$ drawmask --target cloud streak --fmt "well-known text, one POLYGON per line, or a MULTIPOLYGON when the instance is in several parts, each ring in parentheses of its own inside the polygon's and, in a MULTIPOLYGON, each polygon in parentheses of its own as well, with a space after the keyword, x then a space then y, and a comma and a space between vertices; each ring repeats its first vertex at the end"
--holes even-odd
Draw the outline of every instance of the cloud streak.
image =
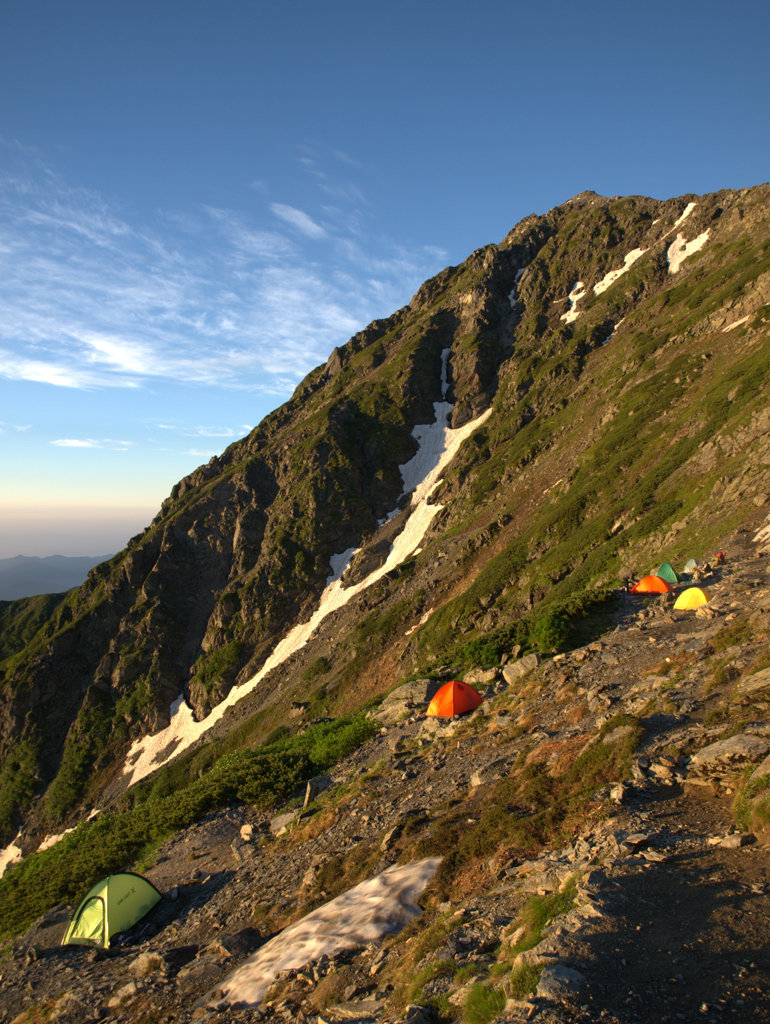
POLYGON ((33 381, 64 389, 141 388, 155 381, 214 386, 285 396, 311 368, 326 359, 330 351, 370 321, 399 307, 424 278, 441 267, 436 251, 403 252, 387 240, 369 248, 361 242, 365 203, 357 185, 326 181, 318 191, 323 226, 311 213, 278 201, 247 212, 208 206, 161 213, 149 227, 109 208, 99 194, 69 187, 28 153, 0 144, 0 154, 16 166, 0 178, 0 374, 11 381, 33 381), (333 208, 324 205, 333 186, 337 203, 333 208), (274 230, 276 217, 287 230, 274 230))
POLYGON ((302 211, 293 207, 278 203, 272 203, 270 208, 275 215, 297 229, 303 234, 312 239, 322 239, 326 234, 325 230, 308 215, 302 211))
POLYGON ((125 451, 132 447, 134 443, 132 441, 109 439, 98 440, 90 438, 81 439, 65 438, 53 440, 50 442, 52 446, 63 448, 86 449, 108 449, 114 451, 125 451))

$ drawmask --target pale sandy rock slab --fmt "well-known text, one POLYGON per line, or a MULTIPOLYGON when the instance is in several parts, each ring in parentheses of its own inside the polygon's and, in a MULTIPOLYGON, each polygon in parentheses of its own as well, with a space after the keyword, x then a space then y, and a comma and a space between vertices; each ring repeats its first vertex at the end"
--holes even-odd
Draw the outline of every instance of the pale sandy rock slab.
POLYGON ((537 966, 548 961, 552 961, 556 959, 556 954, 552 943, 545 940, 530 949, 520 952, 516 957, 514 963, 514 967, 529 966, 537 966))
POLYGON ((421 724, 418 733, 418 737, 427 739, 438 738, 449 738, 455 735, 460 727, 470 716, 465 715, 454 718, 447 718, 433 717, 425 718, 421 724))
POLYGON ((159 973, 166 969, 166 963, 162 956, 154 952, 143 952, 128 965, 128 971, 136 977, 144 977, 159 973))
POLYGON ((315 798, 327 789, 331 787, 333 783, 332 777, 328 773, 311 778, 307 783, 303 807, 307 807, 315 798))
POLYGON ((502 671, 503 676, 505 680, 509 685, 519 680, 531 671, 538 667, 540 663, 540 657, 536 653, 532 653, 512 663, 507 664, 502 671))
POLYGON ((405 683, 393 691, 387 696, 374 714, 375 718, 383 724, 394 724, 410 714, 416 712, 424 711, 430 701, 442 684, 436 680, 424 678, 405 683))
POLYGON ((738 849, 750 845, 756 841, 756 836, 752 833, 735 833, 724 837, 720 840, 718 845, 722 848, 731 849, 738 849))
POLYGON ((735 736, 710 744, 692 756, 689 770, 702 773, 720 769, 726 766, 760 761, 770 753, 770 741, 762 737, 749 734, 740 734, 735 736))
POLYGON ((770 756, 768 756, 760 763, 751 775, 751 781, 753 781, 764 777, 770 775, 770 756))
POLYGON ((492 683, 497 679, 498 670, 494 668, 485 670, 479 668, 472 669, 465 673, 463 677, 464 681, 475 684, 487 684, 492 683))
POLYGON ((273 834, 278 835, 282 834, 296 818, 299 812, 297 809, 292 811, 283 813, 273 818, 270 822, 270 829, 273 834))
POLYGON ((536 991, 538 997, 555 1001, 559 1001, 570 998, 579 992, 586 982, 585 976, 579 971, 560 964, 546 966, 541 975, 536 991))
POLYGON ((770 668, 766 668, 755 673, 747 678, 740 681, 736 686, 736 692, 744 696, 748 696, 770 688, 770 668))

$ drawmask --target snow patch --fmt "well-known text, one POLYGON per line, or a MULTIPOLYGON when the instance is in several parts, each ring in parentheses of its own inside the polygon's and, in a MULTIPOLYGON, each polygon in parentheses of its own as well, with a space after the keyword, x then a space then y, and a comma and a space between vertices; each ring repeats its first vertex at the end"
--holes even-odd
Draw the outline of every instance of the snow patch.
POLYGON ((637 248, 628 253, 624 259, 624 266, 616 270, 610 272, 599 282, 594 287, 594 294, 600 294, 607 290, 613 283, 629 270, 632 265, 648 250, 637 248))
POLYGON ((770 517, 769 515, 765 525, 756 532, 754 538, 754 543, 759 544, 763 550, 767 549, 770 544, 770 517))
POLYGON ((669 273, 674 274, 678 272, 684 260, 698 251, 704 246, 708 239, 710 233, 710 229, 708 229, 690 242, 686 242, 683 235, 679 233, 674 241, 669 247, 667 251, 667 258, 669 265, 669 273))
POLYGON ((360 948, 398 930, 422 913, 417 901, 442 860, 434 857, 410 864, 391 867, 312 912, 271 939, 229 976, 214 992, 223 994, 213 1005, 220 1007, 233 1004, 255 1006, 262 1001, 270 985, 280 972, 299 969, 324 955, 331 957, 341 950, 360 948))
POLYGON ((579 312, 576 308, 577 304, 585 295, 585 284, 581 281, 577 281, 569 294, 568 299, 570 306, 569 311, 561 316, 561 320, 571 324, 579 316, 579 312))
POLYGON ((0 852, 0 879, 6 870, 14 864, 20 862, 23 856, 21 850, 13 841, 10 845, 0 852))
POLYGON ((737 328, 745 323, 750 319, 750 315, 746 315, 723 328, 722 333, 727 333, 737 328))
POLYGON ((696 207, 697 204, 694 202, 689 202, 682 213, 673 226, 672 230, 676 229, 680 225, 686 220, 696 207))
POLYGON ((339 554, 332 555, 329 560, 332 571, 332 575, 327 578, 326 582, 327 586, 341 578, 352 557, 358 549, 350 548, 339 554))
POLYGON ((624 321, 626 317, 622 317, 613 327, 611 332, 605 340, 601 343, 601 347, 605 346, 614 338, 616 333, 618 329, 624 321))
POLYGON ((421 445, 416 455, 400 467, 405 495, 411 492, 410 512, 403 528, 394 541, 386 561, 363 580, 347 588, 343 588, 341 580, 355 548, 330 558, 332 571, 315 612, 309 620, 296 626, 278 643, 257 674, 239 686, 232 688, 225 699, 215 707, 204 720, 196 721, 182 694, 170 707, 170 725, 157 733, 137 739, 128 752, 123 768, 129 785, 137 782, 188 748, 223 717, 227 710, 250 693, 266 675, 305 645, 326 616, 348 603, 353 597, 376 582, 414 553, 442 505, 429 503, 430 495, 441 481, 441 474, 457 453, 462 443, 491 414, 491 408, 460 428, 452 429, 446 426, 452 406, 444 400, 448 391, 447 364, 450 350, 442 352, 441 401, 434 403, 435 420, 433 424, 416 426, 412 432, 421 445))
POLYGON ((517 305, 518 295, 518 285, 521 278, 527 268, 525 267, 518 269, 514 279, 514 286, 509 293, 508 298, 511 308, 515 309, 517 305))
POLYGON ((408 637, 428 621, 435 609, 431 606, 421 617, 418 623, 406 631, 404 635, 408 637))
POLYGON ((59 834, 46 836, 41 842, 37 848, 37 852, 40 852, 50 848, 60 841, 66 835, 75 830, 74 828, 70 828, 59 834))

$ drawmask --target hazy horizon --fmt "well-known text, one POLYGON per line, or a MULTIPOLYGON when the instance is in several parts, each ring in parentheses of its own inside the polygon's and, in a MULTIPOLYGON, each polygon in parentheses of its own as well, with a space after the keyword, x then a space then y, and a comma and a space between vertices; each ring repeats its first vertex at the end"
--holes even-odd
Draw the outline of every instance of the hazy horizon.
POLYGON ((587 189, 605 196, 642 195, 666 199, 758 185, 767 178, 770 138, 764 131, 770 71, 766 48, 770 9, 739 0, 729 10, 706 0, 696 10, 654 0, 643 9, 602 2, 585 9, 563 2, 527 6, 484 0, 469 12, 459 0, 381 5, 296 3, 118 4, 36 2, 3 4, 0 17, 0 555, 89 554, 121 549, 152 517, 175 483, 246 435, 355 332, 403 307, 428 278, 503 237, 525 217, 544 213, 587 189))
POLYGON ((67 557, 96 557, 109 555, 124 549, 131 538, 145 529, 159 510, 159 506, 152 508, 101 508, 93 506, 69 507, 57 509, 0 509, 0 558, 10 558, 18 556, 41 557, 60 555, 67 557))

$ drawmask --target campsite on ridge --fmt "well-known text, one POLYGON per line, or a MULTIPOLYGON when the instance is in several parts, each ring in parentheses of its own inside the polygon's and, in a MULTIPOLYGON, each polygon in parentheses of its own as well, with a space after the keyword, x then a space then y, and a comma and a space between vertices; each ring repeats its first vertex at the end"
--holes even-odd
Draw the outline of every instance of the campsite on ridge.
POLYGON ((393 912, 393 928, 258 985, 268 1009, 228 997, 228 1020, 322 1019, 401 1020, 527 1020, 651 1024, 679 1012, 707 1022, 744 1007, 744 1020, 762 1020, 759 992, 770 979, 765 915, 755 918, 770 881, 766 868, 770 739, 767 692, 770 587, 765 530, 770 460, 770 187, 664 200, 582 193, 426 281, 406 306, 354 335, 249 434, 177 484, 149 527, 71 592, 0 603, 0 836, 9 866, 0 880, 1 1021, 128 1019, 171 1022, 216 1018, 226 977, 288 926, 370 881, 390 868, 432 862, 415 914, 393 912), (57 946, 78 903, 104 878, 127 870, 146 876, 164 897, 95 963, 84 949, 57 946), (678 938, 655 891, 670 894, 679 883, 686 934, 678 938), (649 968, 629 967, 624 929, 639 926, 649 968), (688 882, 701 863, 724 890, 702 899, 688 882), (705 980, 699 972, 711 928, 723 943, 705 980), (731 936, 725 915, 743 900, 754 916, 731 936), (35 977, 35 996, 24 995, 23 971, 35 977), (669 991, 671 973, 683 975, 682 992, 669 991))

